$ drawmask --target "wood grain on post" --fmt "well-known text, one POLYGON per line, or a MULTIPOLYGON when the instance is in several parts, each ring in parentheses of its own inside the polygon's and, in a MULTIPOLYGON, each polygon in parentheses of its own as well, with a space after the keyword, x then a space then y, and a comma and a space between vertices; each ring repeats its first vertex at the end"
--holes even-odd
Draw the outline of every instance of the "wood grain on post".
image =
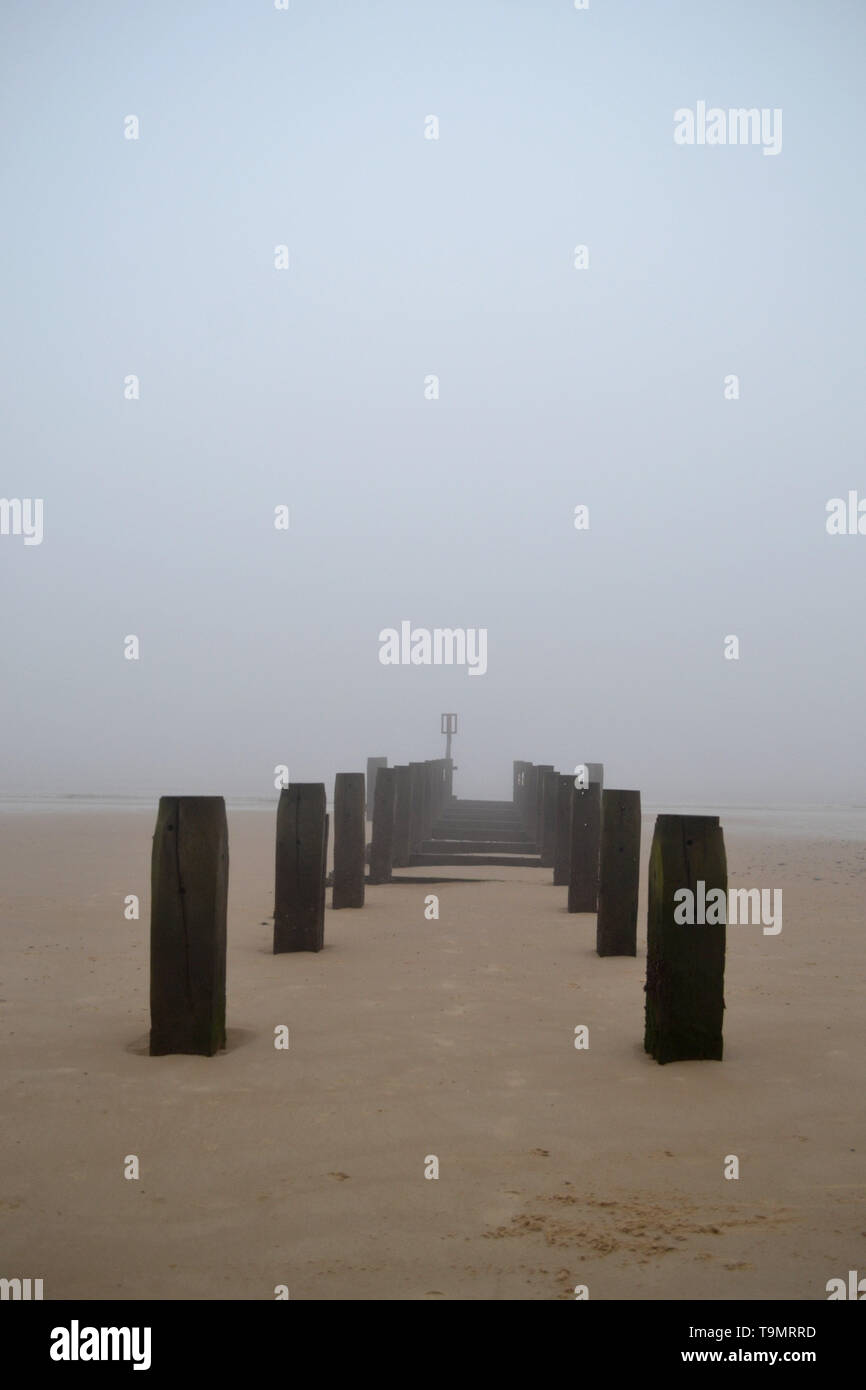
POLYGON ((364 773, 337 773, 335 780, 334 811, 334 869, 332 903, 334 909, 363 908, 365 891, 365 849, 366 845, 364 773))
POLYGON ((554 873, 553 882, 555 886, 568 886, 570 878, 571 844, 571 813, 574 778, 572 774, 558 776, 556 791, 556 829, 554 859, 554 873))
POLYGON ((394 854, 394 837, 397 782, 395 768, 380 768, 376 781, 376 797, 373 814, 373 823, 370 862, 370 884, 388 883, 391 879, 394 854))
POLYGON ((635 956, 638 903, 641 819, 640 791, 603 790, 602 799, 601 847, 597 925, 597 952, 599 956, 635 956))
POLYGON ((277 812, 274 926, 274 953, 321 950, 324 943, 325 887, 328 829, 325 784, 294 784, 281 791, 277 812))
POLYGON ((650 857, 648 903, 645 1050, 661 1064, 679 1060, 722 1060, 727 901, 727 867, 723 832, 717 816, 659 815, 656 822, 650 857), (690 890, 695 909, 693 922, 675 920, 675 913, 683 918, 682 899, 674 896, 683 889, 690 890), (720 915, 706 899, 715 889, 722 895, 721 922, 700 920, 720 915))
POLYGON ((601 785, 591 782, 585 790, 572 789, 571 832, 571 854, 568 899, 568 912, 573 913, 594 913, 597 908, 600 843, 601 799, 601 785))
POLYGON ((226 1045, 226 922, 228 871, 228 837, 225 805, 223 797, 161 797, 152 845, 150 948, 150 1054, 156 1056, 179 1053, 211 1056, 226 1045))

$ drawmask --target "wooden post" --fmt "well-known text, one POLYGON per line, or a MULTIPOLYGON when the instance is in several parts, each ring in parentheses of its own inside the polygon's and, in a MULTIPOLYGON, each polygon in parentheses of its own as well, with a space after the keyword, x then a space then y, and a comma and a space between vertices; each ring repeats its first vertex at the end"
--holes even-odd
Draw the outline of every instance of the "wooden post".
POLYGON ((558 783, 559 774, 551 767, 544 770, 542 786, 541 840, 538 846, 541 866, 550 868, 554 867, 556 839, 556 822, 558 783))
POLYGON ((369 879, 371 884, 387 883, 391 880, 394 851, 394 837, 397 782, 395 768, 380 768, 376 780, 376 800, 374 808, 369 879))
POLYGON ((535 843, 536 837, 536 829, 535 820, 538 768, 530 762, 526 767, 525 777, 523 823, 530 840, 535 843))
POLYGON ((572 794, 574 779, 573 773, 558 776, 556 791, 556 830, 554 856, 554 873, 553 882, 555 886, 568 886, 570 877, 571 843, 571 820, 572 794))
POLYGON ((722 1059, 727 900, 727 867, 723 833, 717 816, 661 815, 657 817, 650 856, 649 879, 645 1035, 644 1048, 661 1064, 677 1060, 722 1059), (691 923, 684 919, 683 899, 674 897, 682 889, 690 890, 694 907, 691 923))
POLYGON ((585 790, 572 789, 571 834, 571 855, 568 900, 568 912, 573 913, 595 913, 597 906, 600 842, 601 798, 601 785, 591 782, 585 790))
POLYGON ((410 776, 410 767, 406 765, 399 765, 394 768, 396 785, 393 867, 405 867, 409 864, 410 848, 411 787, 410 776))
POLYGON ((597 927, 597 952, 599 956, 635 956, 638 901, 641 818, 640 791, 603 790, 602 799, 602 822, 597 927))
POLYGON ((421 838, 422 842, 430 838, 432 833, 433 803, 435 793, 434 788, 434 763, 430 760, 423 762, 423 799, 422 822, 422 833, 421 838))
POLYGON ((528 818, 529 775, 532 765, 525 761, 519 761, 514 764, 516 782, 515 801, 518 817, 523 829, 527 830, 528 818))
POLYGON ((274 953, 321 950, 324 943, 325 883, 327 852, 328 824, 324 784, 295 784, 281 791, 277 812, 274 927, 274 953))
POLYGON ((360 773, 337 773, 335 781, 334 812, 334 871, 332 901, 333 909, 362 908, 364 904, 365 866, 365 820, 364 775, 360 773))
POLYGON ((228 837, 225 805, 223 797, 161 797, 152 846, 151 877, 150 968, 150 1055, 184 1054, 213 1055, 226 1045, 226 921, 228 870, 228 837))
POLYGON ((418 851, 421 842, 423 838, 424 816, 424 764, 420 762, 410 762, 409 766, 410 776, 410 824, 409 847, 410 855, 418 851))
POLYGON ((367 761, 366 786, 366 813, 367 819, 372 820, 374 815, 375 801, 375 789, 377 774, 379 769, 387 766, 387 757, 369 757, 367 761))
POLYGON ((536 769, 535 792, 535 833, 533 837, 538 849, 539 854, 541 854, 544 834, 544 796, 546 773, 553 771, 552 765, 538 765, 536 769))
POLYGON ((453 798, 453 778, 454 764, 451 758, 445 758, 444 799, 444 805, 449 805, 453 798))
POLYGON ((432 835, 432 824, 438 819, 442 802, 442 781, 444 760, 437 759, 430 762, 430 779, 431 793, 430 808, 426 839, 432 835))

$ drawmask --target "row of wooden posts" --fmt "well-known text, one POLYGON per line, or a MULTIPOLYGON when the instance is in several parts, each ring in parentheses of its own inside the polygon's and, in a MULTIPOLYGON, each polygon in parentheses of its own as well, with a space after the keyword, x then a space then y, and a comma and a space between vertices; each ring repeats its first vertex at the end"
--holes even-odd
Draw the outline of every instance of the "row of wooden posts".
MULTIPOLYGON (((225 803, 223 797, 162 797, 153 841, 151 883, 150 1055, 177 1053, 212 1055, 225 1046, 226 919, 228 876, 228 836, 225 803)), ((325 783, 293 783, 281 791, 277 809, 273 949, 275 954, 323 949, 329 827, 325 783)), ((387 769, 384 757, 367 764, 374 823, 369 882, 390 882, 393 866, 407 865, 413 849, 427 836, 440 809, 452 799, 452 762, 440 758, 387 769)), ((335 783, 333 908, 361 908, 365 904, 366 798, 364 773, 337 773, 335 783)))
MULTIPOLYGON (((661 814, 656 819, 650 854, 648 885, 645 1050, 660 1063, 681 1060, 722 1060, 723 1049, 724 979, 726 948, 726 922, 678 922, 676 894, 684 889, 704 902, 712 890, 720 890, 727 901, 727 865, 723 831, 717 816, 661 814)), ((539 845, 541 865, 553 868, 553 884, 568 885, 568 912, 596 912, 596 950, 600 956, 636 956, 641 824, 640 792, 604 789, 602 764, 582 764, 583 776, 559 774, 552 766, 514 762, 514 797, 527 830, 539 845)))
POLYGON ((551 766, 518 761, 513 764, 513 799, 530 839, 538 845, 541 867, 553 868, 553 884, 568 888, 567 908, 570 913, 597 913, 596 942, 598 955, 636 955, 641 821, 640 791, 603 789, 603 764, 581 764, 581 776, 560 773, 551 766))
MULTIPOLYGON (((225 805, 222 797, 162 797, 153 841, 151 911, 151 1054, 186 1053, 212 1055, 225 1045, 226 916, 228 875, 228 838, 225 805)), ((645 1049, 660 1062, 693 1058, 721 1058, 725 924, 681 926, 674 915, 674 893, 681 888, 728 891, 724 841, 717 817, 659 815, 649 861, 645 1049)), ((547 765, 514 762, 513 806, 543 867, 552 868, 554 885, 567 886, 569 913, 597 913, 596 950, 602 956, 636 956, 641 811, 638 791, 603 790, 601 764, 586 764, 586 784, 547 765)), ((333 908, 362 908, 365 902, 366 812, 371 802, 373 827, 367 882, 389 883, 393 867, 406 866, 442 811, 453 805, 451 760, 441 759, 388 768, 385 759, 373 759, 364 773, 338 773, 335 782, 333 908)), ((273 952, 319 951, 323 948, 329 823, 324 783, 293 783, 281 791, 277 811, 273 952)))

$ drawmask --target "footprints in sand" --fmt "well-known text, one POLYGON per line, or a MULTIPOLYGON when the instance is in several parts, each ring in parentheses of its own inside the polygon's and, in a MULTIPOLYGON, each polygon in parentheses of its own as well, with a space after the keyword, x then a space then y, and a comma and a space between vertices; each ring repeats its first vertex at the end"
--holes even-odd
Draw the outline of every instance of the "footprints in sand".
MULTIPOLYGON (((672 1252, 686 1253, 682 1247, 697 1236, 723 1237, 735 1229, 765 1223, 764 1227, 781 1225, 792 1218, 784 1208, 761 1212, 728 1207, 705 1208, 680 1198, 673 1204, 630 1193, 606 1200, 569 1191, 536 1196, 508 1223, 483 1232, 486 1239, 504 1239, 537 1235, 550 1247, 569 1249, 572 1259, 587 1256, 605 1256, 622 1251, 638 1264, 646 1264, 672 1252)), ((717 1256, 702 1250, 691 1258, 713 1261, 717 1256)), ((725 1263, 726 1270, 750 1268, 746 1263, 725 1263)), ((548 1156, 545 1150, 533 1150, 533 1155, 548 1156)))

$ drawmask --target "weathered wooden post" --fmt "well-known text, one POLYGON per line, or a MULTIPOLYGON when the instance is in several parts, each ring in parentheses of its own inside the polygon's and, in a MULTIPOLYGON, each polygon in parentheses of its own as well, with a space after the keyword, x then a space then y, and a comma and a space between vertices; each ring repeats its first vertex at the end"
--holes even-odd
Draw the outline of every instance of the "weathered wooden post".
POLYGON ((524 793, 524 813, 523 818, 524 826, 531 842, 535 842, 536 836, 535 814, 538 768, 530 762, 526 767, 524 793))
POLYGON ((524 830, 528 830, 529 781, 532 764, 524 760, 517 763, 518 773, 518 798, 517 803, 519 819, 524 830))
POLYGON ((534 839, 540 855, 542 851, 544 831, 544 798, 546 779, 546 775, 553 770, 552 765, 538 765, 536 769, 535 796, 535 832, 534 839))
POLYGON ((394 769, 396 786, 393 867, 406 867, 409 863, 410 852, 411 786, 409 765, 399 765, 394 769))
POLYGON ((597 952, 599 956, 635 956, 638 903, 641 818, 640 791, 603 790, 602 799, 601 847, 597 923, 597 952))
POLYGON ((600 842, 601 800, 601 785, 591 781, 585 790, 572 789, 571 832, 571 855, 568 898, 568 909, 569 913, 596 912, 597 906, 600 842))
POLYGON ((160 797, 152 848, 150 946, 150 1055, 182 1054, 212 1055, 226 1046, 226 919, 228 872, 228 837, 225 805, 223 797, 160 797))
POLYGON ((324 943, 325 887, 328 830, 325 785, 296 783, 281 791, 277 811, 274 925, 274 953, 321 950, 324 943))
POLYGON ((364 904, 365 866, 365 818, 364 773, 337 773, 335 781, 334 812, 334 869, 332 903, 333 909, 350 908, 362 908, 364 904))
POLYGON ((376 780, 376 799, 374 808, 369 877, 370 884, 388 883, 391 879, 393 862, 396 798, 396 768, 380 768, 376 780))
POLYGON ((551 767, 544 770, 542 782, 541 842, 539 848, 541 866, 550 868, 554 866, 555 853, 557 796, 559 774, 551 767))
POLYGON ((430 825, 428 835, 432 835, 432 823, 440 817, 444 799, 444 783, 446 764, 444 759, 437 759, 432 761, 432 776, 431 781, 432 793, 430 825))
POLYGON ((410 774, 410 828, 409 847, 410 855, 417 852, 424 837, 424 764, 420 762, 410 762, 409 766, 410 774))
POLYGON ((568 886, 570 877, 571 843, 571 820, 572 794, 574 779, 572 774, 558 776, 556 788, 556 826, 554 860, 554 873, 553 882, 555 886, 568 886))
POLYGON ((445 759, 440 759, 437 764, 438 770, 438 785, 436 818, 438 819, 441 815, 449 799, 448 787, 449 775, 449 760, 445 759))
POLYGON ((661 1064, 679 1060, 722 1059, 727 901, 727 867, 723 832, 717 816, 661 815, 657 817, 650 855, 649 877, 645 1034, 644 1049, 661 1064))
POLYGON ((379 769, 387 766, 387 757, 372 757, 367 759, 366 786, 366 811, 367 819, 373 820, 375 804, 375 789, 377 774, 379 769))
POLYGON ((428 760, 423 763, 424 777, 423 790, 422 841, 429 839, 432 834, 432 825, 434 813, 435 783, 435 765, 433 760, 428 760))

